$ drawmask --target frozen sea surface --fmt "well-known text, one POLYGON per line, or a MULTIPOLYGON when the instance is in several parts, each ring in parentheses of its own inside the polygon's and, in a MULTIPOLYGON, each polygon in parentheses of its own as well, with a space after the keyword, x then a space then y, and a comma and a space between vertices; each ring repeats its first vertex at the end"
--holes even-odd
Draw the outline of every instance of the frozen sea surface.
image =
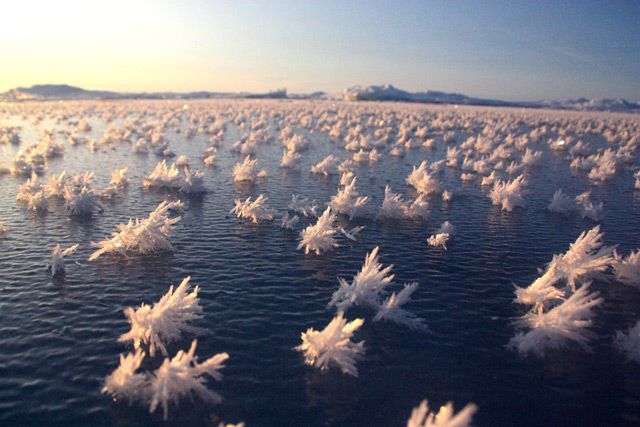
MULTIPOLYGON (((513 303, 515 285, 529 285, 555 253, 563 253, 578 235, 596 224, 575 214, 567 217, 551 214, 544 209, 558 187, 571 197, 591 188, 593 201, 604 202, 603 240, 625 254, 640 246, 640 193, 633 188, 632 170, 624 165, 606 185, 591 185, 584 172, 571 172, 563 155, 549 151, 545 143, 534 145, 545 152, 543 162, 529 177, 528 208, 507 213, 493 205, 478 181, 460 182, 460 169, 446 168, 441 181, 455 196, 448 205, 432 197, 430 218, 426 222, 359 219, 348 224, 367 226, 357 240, 319 257, 295 249, 301 223, 295 232, 281 230, 278 223, 293 193, 327 203, 338 187, 339 176, 320 177, 311 175, 308 168, 331 152, 345 159, 348 155, 323 133, 307 133, 313 144, 303 155, 301 172, 289 172, 278 167, 283 149, 272 126, 273 143, 260 145, 255 156, 269 177, 251 184, 234 184, 231 169, 243 157, 230 151, 231 144, 248 132, 229 121, 214 168, 201 164, 208 136, 185 137, 189 111, 177 103, 158 103, 162 108, 178 110, 180 132, 167 132, 172 151, 190 157, 193 168, 203 170, 209 192, 198 198, 181 197, 187 208, 172 240, 176 252, 127 259, 107 257, 89 263, 90 242, 102 240, 130 217, 146 217, 162 200, 179 195, 143 190, 141 182, 160 159, 154 154, 135 155, 127 142, 100 147, 91 154, 86 145, 66 146, 64 156, 49 161, 46 178, 65 169, 70 172, 96 171, 95 188, 104 188, 112 170, 128 165, 130 184, 124 197, 103 202, 104 211, 89 219, 71 219, 55 206, 44 216, 28 212, 15 198, 22 177, 0 176, 0 216, 11 229, 0 241, 0 426, 214 425, 244 420, 248 426, 404 426, 413 407, 426 398, 435 406, 453 400, 458 408, 471 401, 480 406, 473 423, 478 426, 611 426, 640 424, 640 365, 628 361, 611 345, 616 330, 626 329, 640 318, 640 291, 616 283, 594 282, 606 302, 596 312, 592 352, 572 347, 540 357, 523 357, 505 347, 515 332, 512 321, 526 310, 513 303), (217 406, 186 400, 171 408, 168 422, 162 422, 161 410, 151 415, 144 406, 115 403, 100 391, 104 377, 116 367, 119 354, 131 350, 116 339, 129 329, 123 308, 153 302, 189 274, 198 286, 205 317, 194 324, 207 330, 197 343, 200 359, 225 351, 230 355, 222 382, 211 384, 225 399, 217 406), (422 334, 391 323, 373 322, 368 311, 349 310, 348 319, 362 316, 367 320, 356 336, 365 341, 367 351, 356 378, 333 370, 323 373, 305 365, 301 354, 293 350, 308 327, 320 329, 335 315, 326 305, 338 286, 337 277, 352 278, 374 246, 380 246, 381 262, 394 265, 398 282, 418 281, 420 285, 407 308, 426 321, 431 333, 422 334), (277 213, 275 221, 258 225, 242 222, 229 214, 234 198, 244 198, 264 193, 277 213), (56 242, 65 247, 78 242, 80 249, 67 259, 67 276, 54 280, 44 267, 56 242), (447 219, 458 229, 445 251, 427 247, 426 240, 447 219)), ((415 195, 403 180, 421 160, 443 158, 446 146, 436 134, 436 150, 412 149, 402 159, 384 155, 378 164, 357 166, 359 192, 370 197, 369 205, 380 206, 387 183, 400 194, 415 195)), ((34 125, 37 107, 28 115, 3 113, 0 125, 21 125, 21 146, 2 145, 0 160, 9 161, 21 148, 38 141, 42 129, 65 130, 75 115, 59 121, 46 114, 34 125)), ((97 104, 87 121, 94 127, 89 135, 99 142, 106 126, 101 111, 153 109, 154 103, 97 104)), ((254 103, 262 109, 323 108, 322 104, 254 103)), ((413 107, 418 115, 431 107, 371 104, 378 110, 413 107)), ((191 335, 169 346, 170 354, 189 346, 191 335)), ((224 116, 224 101, 212 103, 212 115, 224 116)), ((455 130, 459 142, 477 130, 455 130)), ((233 108, 251 110, 252 103, 235 103, 233 108)), ((208 109, 208 103, 192 103, 192 108, 208 109)), ((121 116, 107 126, 123 126, 121 116)), ((605 144, 595 135, 591 144, 605 144)), ((57 111, 55 103, 41 109, 57 111)))

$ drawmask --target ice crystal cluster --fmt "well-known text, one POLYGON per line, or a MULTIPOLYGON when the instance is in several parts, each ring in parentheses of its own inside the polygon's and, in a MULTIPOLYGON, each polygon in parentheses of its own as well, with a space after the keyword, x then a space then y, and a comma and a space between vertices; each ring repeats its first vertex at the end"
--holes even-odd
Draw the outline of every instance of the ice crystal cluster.
POLYGON ((586 232, 582 233, 564 254, 554 256, 544 273, 527 288, 516 288, 516 302, 532 306, 531 310, 516 322, 517 326, 528 331, 519 333, 511 340, 510 345, 522 354, 532 352, 538 356, 543 356, 547 350, 561 348, 573 341, 586 349, 592 335, 589 330, 594 314, 593 309, 604 301, 598 297, 598 292, 590 292, 591 279, 603 273, 613 262, 613 248, 603 246, 599 225, 586 232))
POLYGON ((40 211, 46 211, 52 201, 58 201, 62 202, 67 214, 71 216, 90 216, 102 209, 98 201, 98 196, 92 188, 93 172, 87 172, 83 174, 78 173, 72 177, 68 177, 64 171, 59 175, 51 177, 46 183, 42 184, 34 173, 19 189, 17 195, 17 200, 24 202, 29 209, 40 211))
POLYGON ((293 230, 295 226, 299 221, 300 218, 296 215, 292 216, 294 217, 289 217, 288 213, 284 213, 286 214, 282 217, 281 228, 289 230, 293 230))
POLYGON ((17 200, 23 202, 31 210, 42 212, 47 210, 48 206, 48 198, 41 183, 40 183, 37 175, 33 173, 30 178, 18 188, 17 197, 16 195, 17 200))
POLYGON ((273 218, 273 211, 267 207, 268 198, 261 194, 254 200, 249 197, 243 201, 239 199, 235 199, 235 207, 229 212, 235 214, 239 218, 243 218, 248 219, 257 224, 257 223, 265 221, 271 221, 273 218))
POLYGON ((340 246, 337 240, 338 236, 342 235, 351 240, 356 240, 356 236, 364 227, 360 226, 347 230, 337 226, 337 217, 331 211, 330 205, 317 220, 315 224, 308 226, 300 232, 300 240, 297 249, 304 249, 306 255, 313 251, 317 255, 330 251, 340 246))
POLYGON ((384 220, 405 218, 427 220, 429 213, 428 206, 428 202, 423 194, 418 195, 414 201, 405 201, 400 194, 392 192, 391 188, 387 185, 385 188, 384 199, 378 214, 378 218, 384 220))
POLYGON ((364 340, 356 343, 351 341, 354 334, 364 323, 364 319, 356 319, 350 322, 345 319, 343 313, 338 313, 322 331, 317 331, 311 328, 301 334, 302 344, 294 349, 304 353, 305 363, 324 371, 335 365, 343 372, 358 377, 356 363, 364 354, 364 340))
POLYGON ((550 203, 547 208, 551 212, 563 214, 567 214, 571 211, 575 209, 575 203, 573 199, 565 195, 562 191, 562 189, 558 189, 554 194, 550 203))
POLYGON ((266 171, 262 170, 258 172, 257 167, 258 159, 253 159, 249 156, 247 156, 242 163, 238 163, 234 166, 233 170, 234 182, 242 182, 244 181, 251 182, 255 181, 258 177, 266 177, 266 171))
POLYGON ((100 196, 104 198, 112 198, 116 196, 121 195, 124 190, 129 184, 128 179, 125 177, 128 170, 127 166, 125 168, 114 170, 111 174, 111 180, 106 188, 101 191, 100 196))
POLYGON ((149 379, 147 375, 138 371, 145 357, 145 353, 139 349, 132 353, 125 355, 120 354, 120 365, 110 374, 105 379, 104 385, 102 389, 102 393, 111 395, 115 399, 126 399, 130 405, 137 400, 146 400, 147 391, 149 379))
POLYGON ((186 277, 176 289, 171 286, 168 292, 153 306, 143 304, 136 309, 130 307, 124 310, 132 329, 120 337, 119 341, 124 342, 133 341, 135 352, 120 356, 120 364, 105 380, 102 393, 109 394, 116 400, 127 400, 130 406, 135 400, 149 406, 150 413, 155 412, 158 407, 162 405, 164 421, 168 418, 169 405, 178 403, 181 398, 195 396, 211 404, 218 404, 222 399, 218 393, 206 387, 206 376, 210 377, 218 381, 222 379, 220 371, 229 357, 227 353, 220 353, 200 363, 195 353, 197 341, 193 340, 188 351, 179 350, 174 357, 169 358, 166 345, 179 339, 184 332, 197 333, 201 331, 187 323, 202 317, 202 310, 198 300, 199 287, 195 287, 190 293, 189 277, 186 277), (163 353, 164 359, 158 368, 152 372, 139 372, 146 354, 143 350, 147 350, 150 357, 154 357, 157 348, 163 353))
POLYGON ((316 164, 311 167, 311 174, 320 174, 326 176, 336 173, 336 165, 339 160, 332 155, 329 155, 316 164))
POLYGON ((164 201, 145 219, 130 219, 127 224, 117 224, 118 231, 112 233, 112 238, 95 243, 91 245, 98 248, 88 259, 92 261, 105 254, 113 254, 122 256, 134 254, 145 255, 159 251, 172 251, 173 247, 170 242, 169 238, 173 231, 173 226, 181 220, 180 216, 169 218, 170 210, 178 210, 183 208, 182 202, 178 201, 170 202, 164 201))
POLYGON ((290 210, 305 217, 317 217, 317 211, 316 213, 318 207, 315 201, 312 201, 306 198, 303 198, 293 194, 290 202, 287 207, 290 210))
POLYGON ((134 348, 138 349, 144 346, 153 358, 158 348, 164 356, 168 355, 166 345, 171 342, 177 340, 183 332, 198 333, 200 330, 189 325, 190 321, 201 318, 202 310, 198 298, 199 287, 197 285, 190 293, 189 276, 187 276, 176 289, 172 285, 166 294, 156 303, 152 306, 144 304, 137 308, 127 307, 124 312, 131 327, 130 331, 120 336, 119 341, 124 342, 133 341, 134 348))
POLYGON ((302 158, 301 154, 291 150, 287 150, 283 152, 281 160, 281 164, 280 164, 282 168, 295 169, 299 169, 299 164, 302 158))
POLYGON ((526 207, 526 201, 524 197, 527 193, 526 189, 527 181, 523 175, 521 175, 514 179, 506 182, 499 180, 495 182, 490 194, 490 197, 494 205, 501 206, 502 210, 510 212, 517 207, 523 208, 526 207))
POLYGON ((352 306, 361 306, 377 311, 373 321, 386 320, 416 329, 425 329, 424 320, 405 310, 402 306, 411 300, 411 296, 418 286, 416 282, 404 285, 400 292, 395 292, 385 298, 389 288, 394 287, 394 276, 391 272, 393 265, 385 267, 380 263, 378 255, 379 246, 366 255, 364 264, 361 270, 353 279, 351 283, 339 277, 339 288, 333 294, 329 303, 329 307, 335 307, 339 312, 343 312, 352 306))
POLYGON ((617 331, 615 338, 615 344, 620 351, 626 354, 628 358, 640 364, 640 321, 639 321, 625 333, 621 331, 617 331))
POLYGON ((615 253, 615 261, 613 264, 613 268, 616 279, 620 282, 626 285, 635 287, 640 289, 640 250, 632 251, 627 257, 624 258, 615 253))
POLYGON ((427 240, 429 246, 437 247, 442 246, 443 250, 447 250, 446 244, 449 240, 451 236, 455 233, 455 228, 449 221, 445 221, 441 226, 436 232, 435 234, 430 236, 427 240))
POLYGON ((65 268, 64 257, 69 255, 76 251, 80 244, 75 244, 64 250, 63 251, 59 243, 52 249, 52 257, 51 262, 49 267, 51 271, 51 275, 54 277, 61 274, 65 273, 65 268))
POLYGON ((445 405, 441 407, 437 413, 429 410, 428 401, 424 399, 418 407, 414 408, 407 423, 407 427, 471 427, 472 418, 478 408, 475 404, 468 404, 458 413, 454 413, 453 403, 449 402, 445 405))
POLYGON ((329 205, 334 212, 346 215, 351 219, 358 215, 366 204, 368 200, 368 196, 360 196, 356 189, 357 177, 354 176, 349 182, 339 189, 336 195, 332 196, 329 205))
POLYGON ((440 182, 431 174, 427 168, 429 163, 425 160, 420 164, 418 168, 414 166, 412 171, 406 179, 407 184, 414 187, 418 193, 427 195, 433 193, 440 192, 440 182))
POLYGON ((143 179, 143 184, 146 189, 161 189, 174 190, 189 194, 201 193, 206 191, 204 184, 204 175, 199 171, 190 171, 188 164, 184 165, 180 170, 176 162, 168 166, 165 160, 161 160, 156 166, 152 172, 148 176, 143 179))
POLYGON ((216 392, 206 387, 206 375, 218 381, 222 379, 221 369, 225 368, 224 363, 230 356, 226 353, 220 353, 200 363, 195 353, 197 342, 194 339, 188 351, 179 350, 173 358, 165 358, 159 368, 152 372, 138 372, 146 354, 139 350, 126 356, 120 355, 120 365, 110 374, 106 377, 101 393, 109 394, 116 400, 127 400, 130 406, 135 400, 149 405, 149 410, 152 414, 161 405, 163 410, 163 419, 167 421, 170 404, 177 404, 181 398, 195 396, 211 404, 216 404, 222 402, 222 397, 216 392))
POLYGON ((588 218, 596 222, 601 220, 603 211, 603 203, 595 205, 590 198, 590 192, 585 192, 575 197, 577 207, 580 213, 583 218, 588 218))
POLYGON ((226 353, 220 353, 200 363, 195 353, 197 341, 193 340, 188 352, 181 350, 172 358, 166 358, 161 365, 151 376, 149 383, 150 405, 150 412, 154 412, 160 404, 163 409, 163 417, 166 421, 170 403, 176 403, 182 397, 195 395, 210 404, 219 404, 223 398, 216 392, 207 388, 205 384, 205 375, 210 377, 217 381, 222 381, 222 375, 219 371, 225 367, 224 363, 230 356, 226 353))

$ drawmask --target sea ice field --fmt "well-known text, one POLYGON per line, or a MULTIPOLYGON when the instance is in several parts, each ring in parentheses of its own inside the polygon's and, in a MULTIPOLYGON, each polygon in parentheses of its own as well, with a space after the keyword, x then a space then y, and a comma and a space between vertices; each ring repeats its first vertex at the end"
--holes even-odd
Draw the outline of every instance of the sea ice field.
POLYGON ((0 103, 0 425, 8 426, 330 426, 622 426, 640 423, 640 115, 399 103, 217 99, 0 103))

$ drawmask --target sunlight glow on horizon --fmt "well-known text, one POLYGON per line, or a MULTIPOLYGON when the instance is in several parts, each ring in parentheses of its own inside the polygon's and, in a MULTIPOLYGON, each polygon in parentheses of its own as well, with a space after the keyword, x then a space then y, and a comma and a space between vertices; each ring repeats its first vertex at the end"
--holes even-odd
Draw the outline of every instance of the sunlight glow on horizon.
POLYGON ((285 87, 292 93, 322 90, 335 94, 352 85, 386 84, 413 91, 439 90, 481 97, 520 100, 581 97, 618 97, 640 100, 640 31, 634 23, 640 18, 640 6, 636 3, 566 3, 486 2, 464 3, 408 1, 391 5, 381 2, 309 2, 280 1, 272 3, 212 1, 117 1, 101 4, 72 0, 52 2, 30 0, 4 4, 0 40, 3 61, 0 73, 0 91, 33 84, 64 83, 89 89, 124 91, 178 91, 262 92, 285 87))

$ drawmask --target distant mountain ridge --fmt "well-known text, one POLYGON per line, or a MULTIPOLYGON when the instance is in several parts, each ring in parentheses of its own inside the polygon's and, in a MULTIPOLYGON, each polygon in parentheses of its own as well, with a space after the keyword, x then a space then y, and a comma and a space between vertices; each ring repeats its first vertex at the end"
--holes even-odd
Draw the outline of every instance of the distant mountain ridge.
POLYGON ((528 108, 546 108, 567 110, 592 111, 640 112, 640 102, 632 102, 622 99, 594 99, 580 98, 572 100, 528 101, 523 102, 505 101, 490 99, 475 98, 460 94, 435 91, 419 92, 409 92, 398 89, 391 85, 374 85, 365 87, 355 86, 345 90, 343 94, 343 99, 349 101, 398 101, 424 103, 497 106, 528 108))
POLYGON ((385 101, 403 101, 408 102, 431 103, 453 104, 476 105, 512 106, 515 104, 510 102, 490 99, 484 99, 469 97, 465 95, 456 93, 447 93, 438 91, 416 92, 414 93, 398 89, 391 85, 383 85, 377 86, 373 85, 364 87, 360 86, 355 86, 345 90, 343 94, 343 99, 349 101, 362 101, 366 100, 385 101))
POLYGON ((22 94, 27 97, 31 96, 35 98, 55 98, 72 99, 101 98, 116 97, 119 93, 108 91, 100 91, 88 90, 64 84, 45 84, 41 85, 34 85, 28 88, 20 87, 8 92, 13 92, 17 94, 22 94))
MULTIPOLYGON (((580 98, 571 100, 518 102, 470 97, 462 94, 436 91, 410 92, 396 88, 391 85, 373 85, 371 86, 354 86, 343 91, 341 98, 347 101, 387 101, 466 105, 528 108, 546 108, 567 110, 586 111, 640 112, 640 102, 633 102, 622 99, 594 99, 580 98)), ((107 99, 209 99, 213 98, 286 99, 336 99, 323 92, 314 92, 310 94, 288 94, 285 88, 266 93, 236 92, 238 93, 199 91, 179 93, 175 92, 145 92, 133 93, 109 91, 89 90, 64 84, 42 84, 29 87, 19 87, 0 94, 0 100, 5 101, 107 99)))

